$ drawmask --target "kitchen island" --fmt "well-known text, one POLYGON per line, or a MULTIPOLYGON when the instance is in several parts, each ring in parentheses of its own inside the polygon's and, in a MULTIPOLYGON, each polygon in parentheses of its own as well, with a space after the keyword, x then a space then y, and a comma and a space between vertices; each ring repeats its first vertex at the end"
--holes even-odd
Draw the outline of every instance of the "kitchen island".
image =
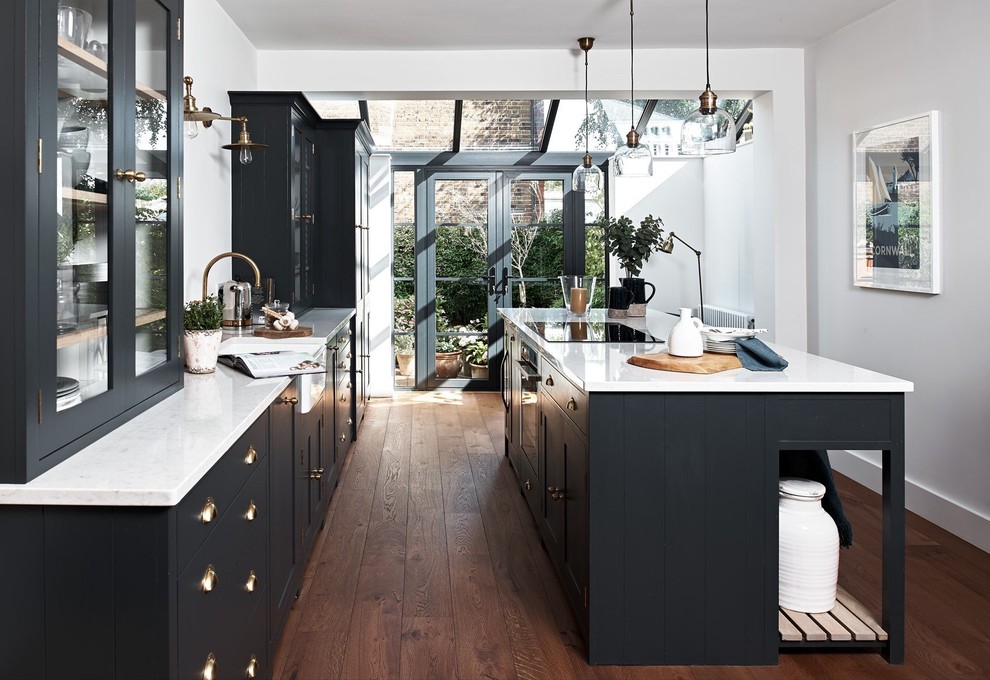
MULTIPOLYGON (((739 369, 708 375, 656 371, 627 364, 630 355, 666 351, 664 342, 586 342, 573 339, 594 336, 606 320, 604 310, 594 310, 585 327, 561 326, 575 319, 562 310, 498 310, 505 321, 506 448, 557 573, 587 640, 591 664, 686 665, 774 665, 780 648, 791 646, 875 647, 892 663, 903 662, 904 606, 904 394, 913 390, 912 383, 793 349, 771 345, 790 362, 784 372, 768 373, 739 369), (783 626, 777 604, 777 486, 779 457, 788 451, 809 449, 870 449, 883 451, 883 611, 873 636, 823 633, 795 640, 783 626)), ((655 338, 665 339, 676 317, 651 311, 645 319, 627 319, 625 324, 655 338)))

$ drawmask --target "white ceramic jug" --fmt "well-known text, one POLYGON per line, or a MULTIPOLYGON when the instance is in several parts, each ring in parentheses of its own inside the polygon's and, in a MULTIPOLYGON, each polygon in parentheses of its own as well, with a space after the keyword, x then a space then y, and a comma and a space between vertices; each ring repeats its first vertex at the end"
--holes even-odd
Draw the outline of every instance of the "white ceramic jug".
POLYGON ((670 355, 685 357, 702 357, 704 346, 703 339, 700 331, 703 325, 700 319, 691 316, 692 308, 679 308, 680 320, 673 328, 668 337, 668 351, 670 355))
POLYGON ((839 563, 839 536, 835 523, 822 507, 821 502, 826 488, 818 482, 803 479, 781 478, 778 483, 779 495, 779 516, 778 597, 780 606, 795 611, 809 613, 823 613, 831 610, 835 604, 839 563))

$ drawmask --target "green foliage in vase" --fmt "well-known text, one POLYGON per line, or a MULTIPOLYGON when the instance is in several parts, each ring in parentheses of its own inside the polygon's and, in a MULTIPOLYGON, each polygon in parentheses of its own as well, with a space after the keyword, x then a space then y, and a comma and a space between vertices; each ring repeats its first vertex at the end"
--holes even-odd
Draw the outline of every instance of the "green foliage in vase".
POLYGON ((186 331, 193 331, 216 330, 221 328, 224 308, 216 296, 209 296, 204 300, 194 300, 186 303, 184 310, 184 327, 186 331))
POLYGON ((439 354, 442 353, 459 353, 462 349, 458 342, 458 338, 451 336, 443 336, 441 337, 437 337, 436 341, 435 352, 439 354))
POLYGON ((464 355, 466 360, 471 364, 479 366, 486 366, 488 363, 488 345, 484 340, 478 339, 467 344, 464 349, 464 355))
POLYGON ((661 244, 663 239, 663 223, 661 219, 649 215, 642 219, 638 227, 627 217, 610 218, 602 217, 597 224, 604 230, 607 251, 615 256, 631 277, 637 277, 642 270, 643 265, 661 244))
POLYGON ((415 340, 414 335, 409 334, 397 335, 394 336, 394 351, 398 354, 411 354, 414 352, 415 340))

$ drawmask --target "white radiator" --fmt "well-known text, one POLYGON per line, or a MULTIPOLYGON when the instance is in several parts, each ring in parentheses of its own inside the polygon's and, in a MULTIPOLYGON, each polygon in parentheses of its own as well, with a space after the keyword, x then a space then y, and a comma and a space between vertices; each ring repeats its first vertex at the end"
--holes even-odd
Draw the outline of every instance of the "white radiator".
MULTIPOLYGON (((755 328, 755 317, 750 313, 709 305, 704 305, 704 321, 706 325, 724 328, 728 327, 735 328, 747 328, 751 329, 755 328)), ((695 315, 701 317, 698 308, 694 308, 695 315)))

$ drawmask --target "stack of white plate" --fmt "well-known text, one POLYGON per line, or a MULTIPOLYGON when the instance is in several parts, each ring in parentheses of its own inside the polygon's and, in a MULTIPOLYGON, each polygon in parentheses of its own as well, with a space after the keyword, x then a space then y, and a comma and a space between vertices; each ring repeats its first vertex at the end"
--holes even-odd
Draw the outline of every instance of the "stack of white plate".
POLYGON ((710 352, 724 354, 736 354, 736 349, 735 340, 740 339, 754 337, 758 333, 766 332, 766 329, 756 329, 722 328, 706 326, 702 330, 705 351, 710 352))
POLYGON ((60 411, 82 403, 80 387, 79 381, 68 377, 58 376, 56 387, 56 410, 60 411))

